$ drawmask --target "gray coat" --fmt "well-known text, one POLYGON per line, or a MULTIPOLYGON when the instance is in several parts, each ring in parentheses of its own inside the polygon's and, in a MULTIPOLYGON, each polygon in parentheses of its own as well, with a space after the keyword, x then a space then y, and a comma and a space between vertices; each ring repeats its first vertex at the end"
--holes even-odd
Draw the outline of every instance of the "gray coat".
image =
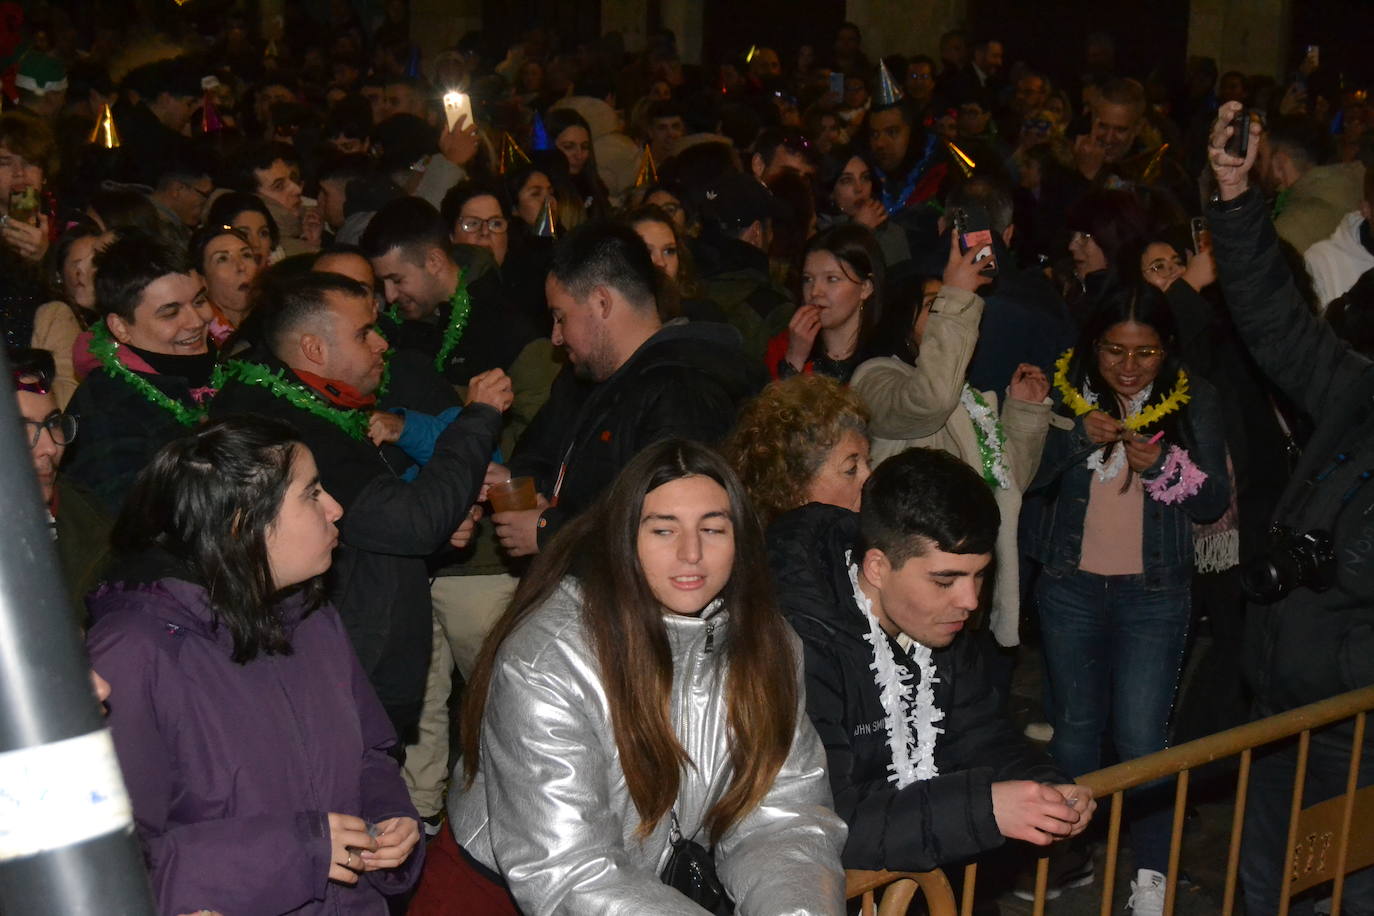
MULTIPOLYGON (((530 916, 553 914, 695 916, 707 912, 658 879, 671 849, 667 816, 642 840, 635 835, 641 819, 626 789, 598 664, 583 627, 580 588, 568 580, 506 640, 498 654, 483 720, 480 770, 471 788, 460 792, 461 772, 456 772, 448 813, 456 839, 471 856, 504 876, 522 911, 530 916)), ((793 748, 763 802, 714 844, 720 878, 741 916, 791 916, 844 913, 844 877, 840 861, 847 828, 833 812, 823 749, 806 714, 799 641, 792 635, 800 690, 793 748)), ((707 610, 705 619, 666 615, 674 666, 670 713, 676 734, 695 765, 684 769, 675 809, 683 834, 711 847, 701 823, 730 780, 722 648, 728 637, 728 612, 707 610)))

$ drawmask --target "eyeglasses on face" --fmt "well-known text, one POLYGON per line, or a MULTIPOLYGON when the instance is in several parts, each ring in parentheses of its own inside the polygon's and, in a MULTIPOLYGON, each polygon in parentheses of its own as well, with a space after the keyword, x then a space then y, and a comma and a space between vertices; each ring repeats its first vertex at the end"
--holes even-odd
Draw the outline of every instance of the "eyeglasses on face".
POLYGON ((1176 271, 1180 271, 1184 269, 1185 265, 1181 258, 1176 257, 1172 258, 1159 258, 1149 263, 1145 268, 1146 272, 1158 276, 1164 275, 1176 271))
POLYGON ((1086 242, 1093 241, 1094 237, 1091 233, 1075 230, 1070 235, 1068 244, 1072 246, 1086 242))
POLYGON ((459 230, 465 233, 474 234, 480 232, 484 225, 488 232, 495 234, 505 233, 508 228, 508 221, 503 217, 494 217, 485 219, 474 217, 460 217, 457 222, 459 230))
POLYGON ((1165 352, 1164 348, 1152 346, 1130 347, 1108 341, 1098 341, 1097 350, 1101 359, 1108 364, 1120 363, 1129 357, 1142 364, 1155 362, 1163 358, 1165 352))
POLYGON ((28 433, 29 445, 31 449, 37 446, 43 431, 47 430, 57 445, 66 446, 74 440, 77 430, 77 421, 75 416, 54 410, 42 421, 27 419, 22 420, 28 433))

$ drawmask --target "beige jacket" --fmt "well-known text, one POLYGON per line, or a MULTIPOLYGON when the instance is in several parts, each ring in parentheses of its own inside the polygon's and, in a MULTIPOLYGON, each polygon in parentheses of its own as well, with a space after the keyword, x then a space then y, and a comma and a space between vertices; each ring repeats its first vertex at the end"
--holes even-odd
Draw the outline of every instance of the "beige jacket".
MULTIPOLYGON (((945 285, 934 302, 916 367, 892 357, 869 360, 858 367, 850 383, 871 411, 872 458, 875 465, 912 447, 927 447, 949 452, 982 474, 982 460, 973 421, 960 402, 968 363, 976 345, 984 304, 978 295, 945 285)), ((1034 480, 1051 415, 1049 400, 1039 404, 1007 399, 999 411, 1006 441, 1005 460, 1013 486, 994 490, 1001 518, 997 542, 990 628, 1001 646, 1019 645, 1019 577, 1017 525, 1024 489, 1034 480)), ((982 392, 986 401, 996 409, 999 399, 994 392, 982 392)))
POLYGON ((71 307, 58 299, 40 306, 35 313, 31 347, 50 351, 53 355, 55 371, 52 390, 60 408, 65 409, 78 385, 73 363, 73 346, 82 329, 71 307))

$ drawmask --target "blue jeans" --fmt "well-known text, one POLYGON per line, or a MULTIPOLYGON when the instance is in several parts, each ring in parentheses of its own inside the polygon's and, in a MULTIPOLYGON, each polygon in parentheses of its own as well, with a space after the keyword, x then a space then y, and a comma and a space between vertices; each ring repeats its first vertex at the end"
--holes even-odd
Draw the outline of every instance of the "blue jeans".
MULTIPOLYGON (((1283 865, 1291 808, 1291 793, 1296 771, 1297 747, 1294 739, 1261 751, 1254 755, 1247 799, 1240 872, 1247 913, 1277 913, 1283 875, 1283 865)), ((1303 808, 1344 793, 1348 774, 1352 729, 1348 724, 1342 728, 1327 728, 1313 733, 1309 753, 1303 808)), ((1342 911, 1347 916, 1369 916, 1374 913, 1374 866, 1350 873, 1343 889, 1342 911)), ((1295 900, 1289 912, 1295 916, 1313 916, 1315 901, 1330 895, 1330 884, 1316 887, 1295 900)), ((1366 738, 1357 785, 1364 786, 1374 782, 1374 738, 1366 738)), ((1352 825, 1352 834, 1371 827, 1356 820, 1352 825)), ((1334 857, 1336 848, 1333 842, 1328 855, 1334 857)))
MULTIPOLYGON (((1057 577, 1043 571, 1037 587, 1045 662, 1053 699, 1054 733, 1049 750, 1057 762, 1075 777, 1101 768, 1102 741, 1110 723, 1113 743, 1121 761, 1163 750, 1167 745, 1167 730, 1182 662, 1190 616, 1190 591, 1187 584, 1166 589, 1147 589, 1143 575, 1103 576, 1080 571, 1057 577)), ((1127 809, 1136 867, 1166 872, 1172 815, 1172 778, 1149 783, 1127 793, 1127 809)))

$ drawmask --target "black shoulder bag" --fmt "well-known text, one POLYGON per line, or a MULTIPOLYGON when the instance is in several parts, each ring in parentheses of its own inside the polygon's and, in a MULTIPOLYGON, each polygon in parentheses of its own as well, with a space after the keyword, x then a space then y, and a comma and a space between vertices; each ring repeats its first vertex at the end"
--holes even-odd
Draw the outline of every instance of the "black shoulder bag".
POLYGON ((662 881, 705 909, 719 916, 733 916, 734 906, 718 877, 712 853, 700 844, 682 835, 675 810, 671 815, 670 843, 672 850, 660 876, 662 881))

